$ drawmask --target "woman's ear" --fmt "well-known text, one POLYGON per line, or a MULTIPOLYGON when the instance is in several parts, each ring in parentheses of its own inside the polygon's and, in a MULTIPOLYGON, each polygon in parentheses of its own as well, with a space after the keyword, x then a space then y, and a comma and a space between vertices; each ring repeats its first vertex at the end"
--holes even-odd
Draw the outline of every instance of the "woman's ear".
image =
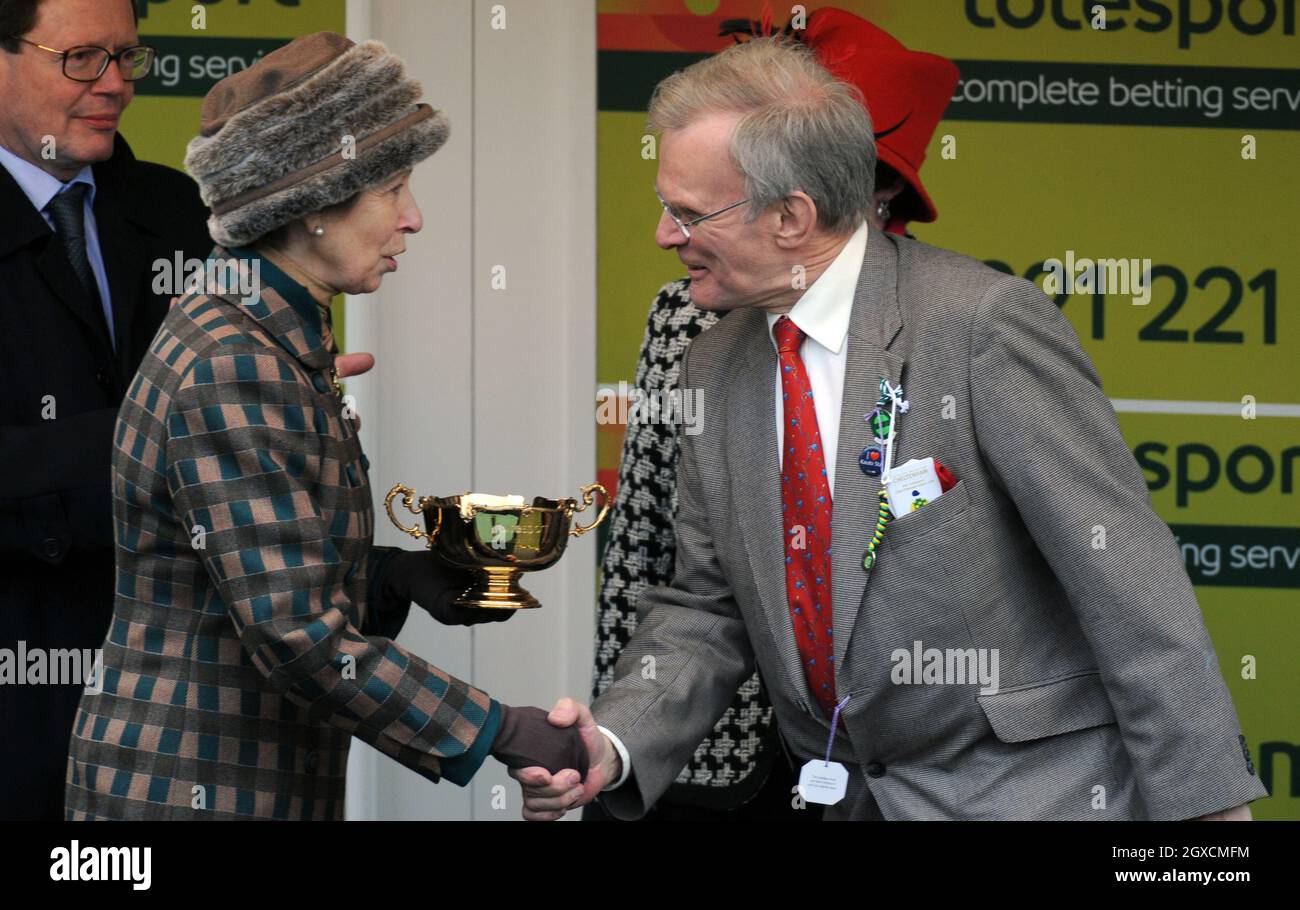
POLYGON ((311 234, 311 228, 315 223, 318 214, 314 213, 305 217, 288 223, 274 230, 259 241, 259 245, 272 251, 280 253, 292 259, 301 259, 310 246, 312 241, 318 239, 311 234))
POLYGON ((291 222, 282 228, 286 245, 290 247, 306 244, 316 237, 323 236, 327 230, 326 221, 323 217, 323 213, 317 212, 291 222))
POLYGON ((873 196, 873 201, 876 206, 883 202, 888 203, 898 196, 906 187, 906 182, 901 176, 895 175, 889 182, 884 185, 877 184, 873 196))

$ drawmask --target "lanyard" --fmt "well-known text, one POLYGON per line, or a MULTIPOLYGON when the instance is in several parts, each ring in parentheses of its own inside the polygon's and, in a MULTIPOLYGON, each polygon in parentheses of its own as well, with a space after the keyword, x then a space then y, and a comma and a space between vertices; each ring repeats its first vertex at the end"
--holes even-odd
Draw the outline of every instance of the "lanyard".
POLYGON ((903 392, 901 385, 891 385, 886 378, 882 377, 879 384, 880 394, 876 407, 867 417, 877 443, 882 448, 883 466, 876 524, 863 559, 863 569, 868 572, 873 568, 886 528, 893 517, 888 502, 888 496, 885 487, 889 479, 893 461, 894 442, 896 437, 896 419, 899 412, 905 413, 911 404, 902 398, 903 392), (887 416, 883 409, 888 403, 890 410, 887 416))
POLYGON ((831 721, 830 735, 828 739, 825 756, 825 764, 829 765, 834 740, 837 730, 839 717, 842 709, 852 696, 850 692, 835 707, 831 721))

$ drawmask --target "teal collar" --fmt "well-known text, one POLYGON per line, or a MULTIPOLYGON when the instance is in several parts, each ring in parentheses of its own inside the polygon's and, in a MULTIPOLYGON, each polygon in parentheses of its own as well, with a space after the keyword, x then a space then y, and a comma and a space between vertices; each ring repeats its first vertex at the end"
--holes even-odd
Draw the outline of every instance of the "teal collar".
POLYGON ((220 296, 239 306, 276 338, 278 342, 303 363, 315 369, 325 369, 333 364, 334 354, 324 346, 324 331, 330 324, 330 311, 319 304, 309 291, 258 251, 243 247, 226 249, 217 246, 209 258, 235 261, 243 286, 256 286, 260 292, 246 298, 235 289, 220 296))

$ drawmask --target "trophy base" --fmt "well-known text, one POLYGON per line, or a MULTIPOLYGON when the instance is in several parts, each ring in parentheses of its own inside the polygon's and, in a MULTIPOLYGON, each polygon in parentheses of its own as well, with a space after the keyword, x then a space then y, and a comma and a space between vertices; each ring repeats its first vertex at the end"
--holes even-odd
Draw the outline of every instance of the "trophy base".
POLYGON ((522 573, 519 569, 508 567, 485 566, 474 569, 479 580, 458 597, 454 603, 461 607, 484 609, 531 609, 540 607, 540 602, 520 585, 519 580, 522 573))

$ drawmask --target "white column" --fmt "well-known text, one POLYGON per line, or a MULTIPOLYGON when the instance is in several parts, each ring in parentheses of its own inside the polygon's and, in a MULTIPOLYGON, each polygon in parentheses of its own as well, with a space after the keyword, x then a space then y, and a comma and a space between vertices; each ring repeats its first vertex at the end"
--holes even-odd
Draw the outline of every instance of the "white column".
MULTIPOLYGON (((596 479, 594 408, 596 282, 595 5, 584 0, 539 3, 475 0, 475 129, 474 372, 475 482, 480 490, 560 497, 576 496, 580 486, 596 479), (503 267, 506 290, 492 289, 493 268, 503 267), (494 28, 494 8, 505 9, 505 29, 494 28)), ((553 569, 526 577, 525 586, 545 605, 476 635, 475 677, 508 704, 550 707, 561 694, 589 700, 594 631, 595 533, 571 540, 567 554, 553 569)), ((519 818, 519 788, 494 761, 475 781, 474 818, 519 818), (506 810, 493 811, 491 787, 506 783, 506 810)))
MULTIPOLYGON (((379 364, 371 374, 349 381, 348 392, 356 396, 375 495, 377 543, 413 547, 417 544, 391 527, 382 507, 382 496, 398 480, 439 496, 468 490, 564 497, 596 478, 593 397, 595 374, 595 11, 585 0, 490 2, 467 0, 349 2, 349 34, 357 41, 373 36, 401 56, 425 89, 425 100, 446 113, 452 125, 449 143, 415 171, 413 186, 425 223, 377 294, 347 301, 347 350, 373 352, 379 364), (493 289, 494 266, 503 267, 506 289, 493 289), (494 6, 505 9, 505 29, 494 28, 494 6)), ((399 641, 454 676, 469 680, 508 704, 549 706, 562 693, 587 699, 594 633, 595 534, 573 540, 561 563, 524 581, 545 607, 475 630, 441 626, 415 607, 399 641)), ((518 788, 491 759, 469 788, 429 782, 355 741, 349 771, 349 818, 518 819, 518 788), (505 810, 494 809, 494 785, 504 785, 505 810)))

